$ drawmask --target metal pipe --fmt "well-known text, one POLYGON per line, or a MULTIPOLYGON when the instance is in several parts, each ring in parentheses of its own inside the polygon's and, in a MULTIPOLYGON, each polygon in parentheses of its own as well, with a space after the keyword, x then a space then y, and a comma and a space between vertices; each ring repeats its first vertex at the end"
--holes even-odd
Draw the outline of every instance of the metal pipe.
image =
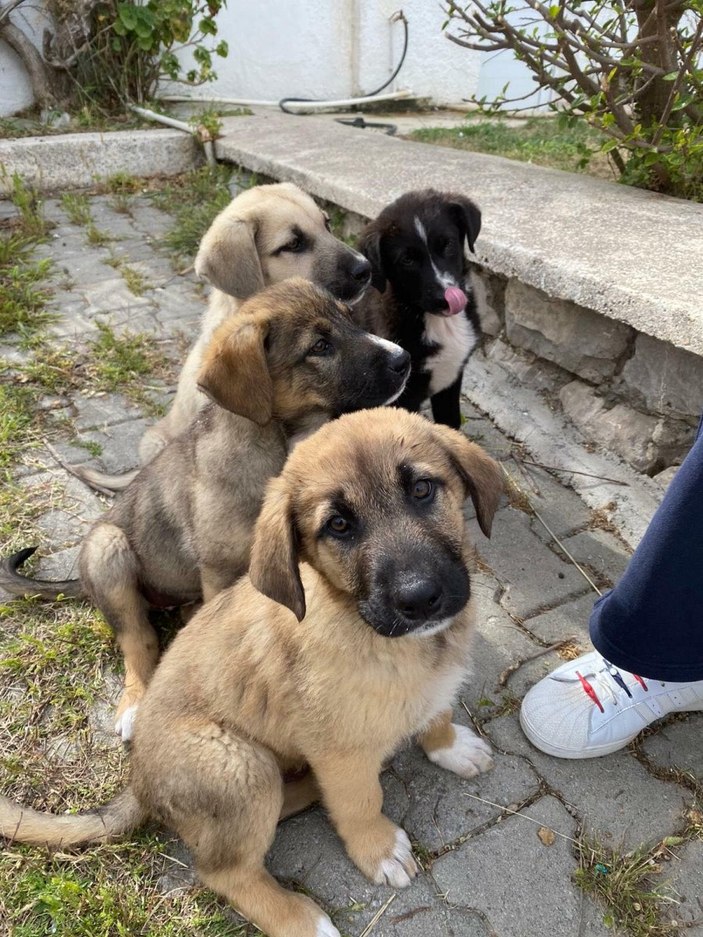
POLYGON ((154 121, 162 124, 188 133, 196 138, 202 144, 207 164, 211 167, 216 166, 216 161, 214 153, 213 141, 210 137, 203 134, 204 129, 174 118, 134 105, 129 105, 131 110, 146 119, 154 121))

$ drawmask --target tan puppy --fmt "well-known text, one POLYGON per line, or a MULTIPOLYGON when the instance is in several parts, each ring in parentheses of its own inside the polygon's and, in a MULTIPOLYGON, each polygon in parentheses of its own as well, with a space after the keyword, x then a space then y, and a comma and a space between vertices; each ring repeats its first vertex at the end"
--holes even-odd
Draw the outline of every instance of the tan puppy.
MULTIPOLYGON (((198 339, 189 354, 180 374, 176 395, 167 415, 146 431, 139 447, 140 463, 145 465, 174 437, 184 431, 208 399, 198 388, 196 379, 205 351, 216 328, 239 309, 242 302, 267 286, 295 277, 303 277, 329 290, 335 298, 351 304, 359 299, 370 282, 371 270, 369 262, 359 253, 333 236, 330 231, 328 217, 307 194, 289 182, 254 187, 239 194, 215 219, 202 240, 195 262, 196 273, 214 286, 198 339)), ((112 490, 122 490, 135 477, 136 471, 115 477, 81 466, 75 472, 88 483, 112 490)))
POLYGON ((281 888, 263 865, 279 819, 320 795, 351 859, 373 882, 406 887, 417 871, 407 834, 383 815, 379 774, 386 758, 414 735, 433 762, 466 778, 491 767, 490 748, 469 729, 451 723, 451 707, 466 674, 474 613, 470 596, 470 554, 462 507, 470 494, 482 529, 488 535, 503 485, 500 467, 460 433, 397 409, 378 409, 340 417, 294 449, 281 476, 271 481, 256 529, 250 574, 205 606, 176 638, 154 677, 137 717, 131 787, 108 806, 85 815, 52 817, 0 799, 0 833, 17 841, 66 845, 116 838, 153 816, 177 832, 193 852, 200 878, 271 937, 340 937, 332 922, 310 899, 281 888), (306 765, 312 770, 307 778, 284 786, 281 772, 306 765))
POLYGON ((171 606, 211 597, 247 571, 254 526, 268 479, 282 470, 290 443, 341 412, 389 402, 401 393, 409 373, 409 356, 397 346, 370 335, 351 322, 349 309, 307 281, 296 278, 266 289, 247 302, 236 317, 229 318, 215 334, 200 371, 198 383, 218 405, 207 407, 187 432, 173 439, 89 532, 79 554, 79 581, 45 582, 27 579, 14 571, 34 550, 22 551, 0 565, 0 584, 10 592, 55 598, 57 594, 87 594, 101 610, 115 632, 125 659, 125 690, 118 708, 116 732, 129 739, 135 708, 157 663, 160 641, 148 617, 149 606, 171 606))

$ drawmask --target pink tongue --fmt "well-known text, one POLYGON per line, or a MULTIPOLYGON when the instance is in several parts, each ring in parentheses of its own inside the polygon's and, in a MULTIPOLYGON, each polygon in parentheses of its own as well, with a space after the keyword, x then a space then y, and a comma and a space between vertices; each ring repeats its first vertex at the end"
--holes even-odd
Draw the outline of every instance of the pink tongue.
POLYGON ((464 310, 467 303, 467 298, 463 291, 457 287, 448 287, 445 291, 444 296, 449 308, 445 315, 453 316, 464 310))

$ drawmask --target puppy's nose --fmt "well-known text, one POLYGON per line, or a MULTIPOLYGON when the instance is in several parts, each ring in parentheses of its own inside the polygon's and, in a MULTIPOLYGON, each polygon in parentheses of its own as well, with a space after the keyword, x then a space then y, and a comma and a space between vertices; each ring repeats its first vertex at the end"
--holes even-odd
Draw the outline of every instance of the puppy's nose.
POLYGON ((400 348, 389 360, 389 369, 396 374, 404 374, 409 370, 410 364, 410 356, 408 352, 400 348))
POLYGON ((414 578, 396 586, 395 594, 395 604, 398 611, 407 619, 413 621, 425 621, 432 617, 438 610, 442 601, 442 588, 440 583, 430 578, 414 578))
POLYGON ((371 266, 368 260, 360 254, 353 262, 350 272, 350 276, 356 281, 360 283, 368 281, 371 275, 371 266))

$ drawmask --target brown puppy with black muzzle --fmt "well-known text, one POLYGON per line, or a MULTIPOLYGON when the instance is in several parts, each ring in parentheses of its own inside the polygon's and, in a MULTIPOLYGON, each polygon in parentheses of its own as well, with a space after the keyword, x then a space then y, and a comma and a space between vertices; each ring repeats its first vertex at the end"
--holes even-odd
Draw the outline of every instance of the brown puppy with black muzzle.
POLYGON ((271 937, 340 937, 330 919, 308 898, 282 888, 263 867, 280 818, 321 797, 353 863, 375 883, 406 887, 417 871, 407 834, 383 815, 379 772, 397 747, 415 736, 431 761, 466 778, 491 767, 490 748, 468 728, 451 723, 451 707, 466 676, 474 615, 470 576, 471 554, 463 513, 464 499, 471 496, 482 531, 488 536, 503 487, 501 468, 461 433, 400 410, 383 408, 340 417, 294 449, 281 475, 270 482, 256 530, 249 575, 208 603, 176 638, 154 676, 136 719, 130 788, 108 806, 83 815, 51 817, 0 799, 0 833, 17 841, 68 845, 117 838, 153 816, 178 833, 192 851, 200 878, 271 937), (311 771, 301 780, 284 785, 283 773, 307 765, 311 771))
POLYGON ((219 328, 207 352, 197 383, 215 401, 185 433, 175 439, 140 474, 112 508, 90 530, 79 553, 79 581, 50 582, 27 579, 15 571, 32 551, 20 551, 0 566, 0 585, 9 592, 55 598, 58 593, 90 596, 116 633, 125 661, 125 690, 118 707, 116 732, 129 739, 135 710, 159 658, 159 641, 148 617, 149 605, 165 607, 211 598, 247 571, 254 526, 268 479, 281 471, 291 444, 329 419, 347 411, 384 404, 401 394, 409 373, 409 356, 400 347, 367 334, 352 322, 348 308, 305 280, 293 279, 260 292, 219 328))
MULTIPOLYGON (((175 397, 168 413, 144 434, 139 447, 140 463, 145 465, 174 437, 184 431, 208 401, 197 384, 197 377, 207 347, 217 327, 241 308, 243 302, 267 286, 295 277, 303 277, 328 290, 336 298, 346 303, 355 303, 370 284, 371 266, 365 257, 334 236, 329 229, 329 219, 309 195, 290 182, 252 187, 239 194, 214 220, 202 240, 195 262, 195 272, 213 286, 199 336, 182 367, 175 397)), ((74 472, 89 484, 110 490, 122 490, 135 477, 136 471, 120 475, 107 475, 84 466, 74 472)))

